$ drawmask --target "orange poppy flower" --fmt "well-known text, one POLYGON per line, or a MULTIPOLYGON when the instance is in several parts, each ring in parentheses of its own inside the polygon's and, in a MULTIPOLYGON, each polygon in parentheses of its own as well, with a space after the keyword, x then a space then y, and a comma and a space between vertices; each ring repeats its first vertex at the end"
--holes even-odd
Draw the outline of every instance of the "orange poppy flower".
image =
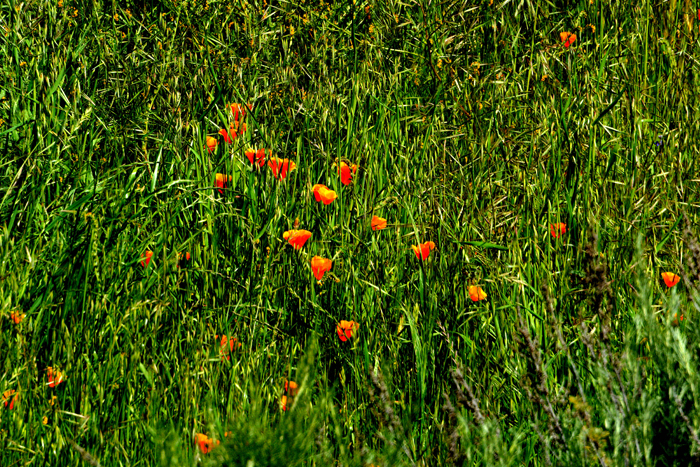
POLYGON ((428 258, 430 251, 435 248, 435 242, 429 241, 418 246, 412 245, 412 248, 418 259, 424 260, 428 258))
POLYGON ((565 233, 566 233, 566 224, 564 223, 553 223, 555 224, 550 224, 550 232, 553 238, 557 239, 565 233))
POLYGON ((670 288, 674 286, 680 281, 680 277, 677 275, 671 272, 664 272, 663 274, 662 272, 662 277, 667 287, 670 288))
POLYGON ((292 397, 296 396, 298 392, 298 385, 297 383, 293 381, 289 381, 285 380, 285 392, 292 397))
POLYGON ((284 180, 289 172, 295 170, 296 164, 288 159, 280 159, 275 157, 268 160, 268 165, 271 169, 273 173, 274 177, 280 180, 284 180))
POLYGON ((220 130, 219 133, 223 135, 227 143, 231 144, 233 140, 234 140, 240 136, 246 131, 247 127, 245 122, 234 121, 230 124, 230 128, 228 132, 224 129, 220 130))
POLYGON ((10 318, 15 324, 19 324, 23 319, 25 315, 19 311, 12 311, 10 314, 10 318))
POLYGON ((312 187, 315 198, 317 202, 322 202, 327 205, 333 202, 337 197, 337 193, 324 185, 317 184, 312 187))
POLYGON ((252 165, 256 163, 262 168, 265 164, 265 150, 266 149, 262 148, 257 150, 252 149, 248 149, 244 152, 246 156, 252 165))
POLYGON ((224 194, 224 191, 223 191, 226 187, 226 183, 230 181, 232 181, 232 177, 219 173, 217 173, 215 183, 218 188, 218 190, 220 194, 224 194))
POLYGON ((481 287, 477 286, 469 285, 468 290, 471 300, 476 302, 477 301, 484 300, 487 298, 487 294, 485 292, 481 287))
POLYGON ((142 257, 143 258, 144 258, 141 262, 142 267, 146 268, 148 265, 153 255, 153 252, 149 250, 147 250, 142 257))
POLYGON ((321 281, 323 276, 325 272, 330 270, 332 266, 332 261, 329 259, 323 258, 319 256, 314 256, 311 260, 311 265, 312 271, 317 280, 321 281))
POLYGON ((19 402, 19 396, 14 389, 6 390, 3 394, 3 398, 4 406, 8 408, 8 404, 11 411, 14 407, 14 403, 19 402))
POLYGON ((207 136, 206 140, 206 144, 208 148, 209 153, 213 152, 216 148, 218 143, 215 137, 207 136))
POLYGON ((340 174, 343 185, 348 185, 350 184, 355 173, 358 167, 355 164, 349 165, 345 162, 341 162, 339 166, 338 173, 340 174))
MULTIPOLYGON (((227 358, 225 359, 230 361, 230 353, 237 349, 243 345, 234 337, 228 339, 226 335, 222 335, 222 340, 221 338, 220 344, 221 350, 220 348, 221 359, 227 358)), ((218 339, 218 335, 215 335, 215 339, 218 339)))
POLYGON ((312 233, 306 230, 298 230, 297 229, 284 232, 283 237, 286 240, 297 250, 299 250, 303 247, 305 243, 312 235, 312 233))
POLYGON ((561 32, 560 34, 560 38, 566 48, 569 48, 572 43, 577 39, 576 35, 567 31, 565 32, 561 32))
POLYGON ((338 336, 342 342, 344 342, 351 338, 353 331, 357 331, 359 328, 359 323, 352 321, 341 320, 337 327, 337 332, 338 336))
POLYGON ((46 371, 47 373, 48 386, 53 388, 59 385, 65 381, 64 377, 60 371, 56 370, 55 371, 52 367, 48 367, 46 371))
POLYGON ((219 130, 219 134, 223 136, 224 140, 227 144, 232 144, 235 139, 239 136, 236 130, 232 125, 230 132, 223 128, 219 130))
POLYGON ((383 218, 374 215, 371 221, 371 226, 372 230, 381 230, 386 228, 387 226, 387 220, 383 218))
POLYGON ((234 103, 229 105, 234 118, 234 121, 238 122, 240 118, 242 120, 247 112, 252 110, 252 104, 242 104, 234 103))
POLYGON ((285 380, 284 386, 284 390, 285 394, 281 396, 280 401, 281 410, 285 411, 294 403, 294 399, 298 392, 298 384, 293 381, 289 381, 285 380))
POLYGON ((203 454, 207 454, 213 449, 220 444, 220 441, 212 439, 201 433, 197 433, 195 436, 195 443, 199 448, 203 454))

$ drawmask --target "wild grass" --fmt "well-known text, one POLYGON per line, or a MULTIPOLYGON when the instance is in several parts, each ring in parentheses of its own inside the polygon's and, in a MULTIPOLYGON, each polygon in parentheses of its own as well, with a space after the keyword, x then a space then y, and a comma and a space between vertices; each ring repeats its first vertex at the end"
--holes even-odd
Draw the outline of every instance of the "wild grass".
POLYGON ((0 286, 0 392, 15 391, 0 408, 0 465, 363 465, 688 465, 700 456, 697 363, 700 250, 698 246, 698 14, 689 1, 657 2, 358 2, 92 2, 10 1, 0 5, 0 286), (297 165, 282 181, 248 162, 244 150, 265 147, 266 157, 288 158, 297 165), (230 103, 250 104, 244 133, 228 145, 218 131, 234 122, 230 103), (297 226, 313 233, 298 252, 281 235, 297 226), (324 183, 339 195, 330 205, 315 202, 312 186, 324 183), (316 255, 333 260, 332 269, 318 282, 309 262, 316 255), (360 166, 350 185, 343 185, 337 171, 341 161, 360 166), (342 319, 360 324, 350 339, 342 343, 335 328, 342 319), (221 443, 205 455, 194 443, 199 432, 221 443), (423 262, 410 246, 431 241, 437 246, 423 262), (683 279, 670 290, 659 278, 669 270, 683 279), (221 355, 222 334, 242 344, 221 355), (470 285, 483 287, 487 300, 471 301, 470 285), (62 372, 63 382, 49 386, 48 367, 62 372), (375 214, 388 220, 385 231, 369 228, 375 214), (559 38, 564 30, 578 35, 569 48, 559 38), (566 233, 553 239, 551 225, 566 223, 566 233), (220 193, 216 173, 231 177, 220 193), (300 384, 296 396, 284 388, 290 380, 300 384), (218 139, 214 152, 207 149, 207 135, 218 139))

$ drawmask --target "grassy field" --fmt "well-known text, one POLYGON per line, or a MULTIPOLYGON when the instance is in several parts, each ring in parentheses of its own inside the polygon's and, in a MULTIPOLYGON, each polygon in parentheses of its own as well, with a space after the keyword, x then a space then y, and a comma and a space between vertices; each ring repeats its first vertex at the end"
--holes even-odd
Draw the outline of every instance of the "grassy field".
POLYGON ((98 2, 11 0, 0 5, 0 389, 0 465, 211 466, 684 465, 700 462, 699 356, 700 206, 700 12, 687 0, 629 2, 588 0, 575 3, 425 0, 413 2, 239 1, 98 2))

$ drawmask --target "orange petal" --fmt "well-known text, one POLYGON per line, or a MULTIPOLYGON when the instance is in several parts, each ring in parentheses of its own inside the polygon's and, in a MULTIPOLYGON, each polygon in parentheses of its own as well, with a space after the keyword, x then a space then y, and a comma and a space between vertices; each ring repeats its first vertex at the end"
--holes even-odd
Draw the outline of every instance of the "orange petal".
MULTIPOLYGON (((219 134, 223 136, 224 140, 227 144, 231 144, 232 143, 232 139, 230 138, 228 133, 226 129, 221 129, 220 131, 219 129, 219 134)), ((235 135, 235 132, 231 132, 234 134, 232 135, 235 135)), ((235 139, 235 136, 233 136, 234 137, 235 139)))

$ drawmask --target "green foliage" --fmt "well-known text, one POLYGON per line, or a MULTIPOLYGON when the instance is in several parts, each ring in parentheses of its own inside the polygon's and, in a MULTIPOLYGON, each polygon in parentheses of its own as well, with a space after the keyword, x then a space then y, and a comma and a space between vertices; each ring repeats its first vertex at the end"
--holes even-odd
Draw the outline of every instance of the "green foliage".
POLYGON ((650 3, 585 1, 574 5, 540 2, 357 2, 215 1, 94 3, 34 0, 0 4, 0 319, 0 393, 14 389, 19 396, 12 410, 0 405, 0 464, 103 465, 279 465, 338 465, 689 464, 700 453, 697 366, 698 193, 697 172, 698 19, 690 2, 650 3), (265 147, 266 158, 288 158, 297 166, 281 181, 268 168, 251 165, 243 151, 265 147), (280 411, 285 382, 296 378, 302 389, 290 411, 280 411), (313 235, 297 252, 281 236, 298 225, 313 235), (315 254, 333 260, 333 268, 316 282, 309 263, 315 254), (339 196, 330 206, 317 203, 311 189, 324 183, 339 196), (200 432, 222 442, 211 453, 199 454, 193 439, 200 432), (350 185, 344 186, 336 172, 341 161, 360 166, 350 185), (360 323, 350 340, 341 343, 335 328, 342 319, 360 323), (425 262, 417 259, 411 246, 430 241, 437 245, 425 262), (658 279, 667 270, 685 278, 670 291, 658 279), (472 302, 468 286, 481 285, 489 298, 472 302), (50 366, 66 378, 52 388, 45 375, 50 366), (370 230, 373 215, 388 219, 386 230, 370 230), (234 117, 231 103, 250 104, 245 116, 234 117), (553 239, 550 224, 566 223, 566 233, 553 239), (567 48, 559 38, 565 30, 578 36, 567 48), (239 130, 229 145, 218 131, 239 130), (216 173, 231 177, 219 191, 216 173), (209 152, 207 135, 219 143, 209 152))

